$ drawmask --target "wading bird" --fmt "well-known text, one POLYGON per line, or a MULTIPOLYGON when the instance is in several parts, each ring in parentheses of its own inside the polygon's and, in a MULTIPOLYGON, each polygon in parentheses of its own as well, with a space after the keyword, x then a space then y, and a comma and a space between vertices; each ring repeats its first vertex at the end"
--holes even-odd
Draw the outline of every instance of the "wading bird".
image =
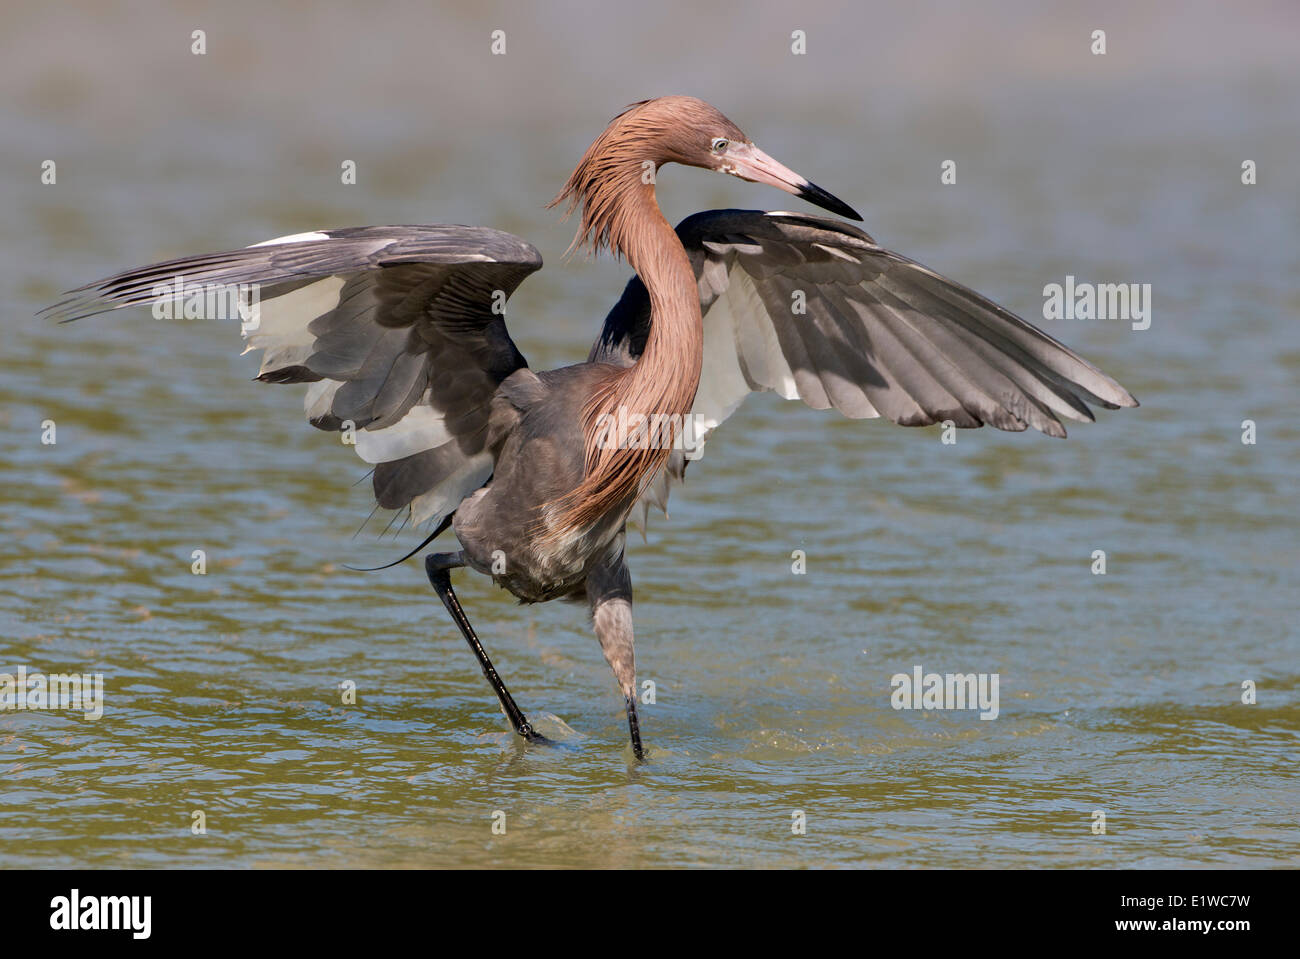
POLYGON ((1093 421, 1088 404, 1109 408, 1138 405, 1118 383, 1041 331, 971 290, 879 245, 865 232, 840 220, 787 212, 716 210, 692 215, 673 230, 657 206, 653 172, 667 162, 695 166, 774 186, 834 213, 861 220, 852 208, 763 153, 722 113, 697 98, 669 96, 636 103, 614 118, 589 148, 554 202, 581 209, 575 245, 624 256, 635 271, 584 363, 547 371, 531 370, 511 339, 503 317, 503 302, 542 261, 534 246, 505 232, 470 226, 375 226, 297 234, 232 252, 184 258, 124 272, 73 291, 47 312, 65 319, 187 295, 186 291, 244 284, 247 348, 263 350, 258 380, 307 385, 306 418, 321 430, 355 429, 355 451, 373 466, 373 488, 379 507, 402 510, 434 530, 409 559, 450 526, 462 548, 426 556, 427 577, 476 656, 517 734, 540 740, 493 667, 452 588, 450 570, 469 565, 527 603, 564 599, 588 603, 596 636, 623 692, 634 755, 644 758, 636 708, 631 583, 625 556, 625 525, 632 511, 665 506, 670 484, 701 451, 704 438, 753 391, 769 391, 854 418, 882 416, 909 427, 944 422, 1066 435, 1060 420, 1093 421), (619 436, 610 423, 637 425, 619 436))

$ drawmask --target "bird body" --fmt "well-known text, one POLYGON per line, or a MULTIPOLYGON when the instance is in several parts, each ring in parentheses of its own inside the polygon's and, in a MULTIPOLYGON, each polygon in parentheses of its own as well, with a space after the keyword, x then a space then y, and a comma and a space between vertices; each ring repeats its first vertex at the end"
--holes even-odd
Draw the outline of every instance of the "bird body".
POLYGON ((525 603, 584 596, 586 577, 593 563, 601 562, 610 544, 618 537, 635 498, 605 513, 589 528, 552 543, 543 543, 543 531, 537 527, 537 511, 578 489, 585 473, 585 457, 582 418, 583 407, 616 368, 606 364, 585 363, 536 373, 526 367, 511 375, 501 386, 499 403, 504 408, 499 422, 506 430, 491 483, 469 495, 457 509, 451 527, 463 548, 468 565, 487 575, 525 603))
POLYGON ((563 599, 587 603, 597 639, 624 695, 634 754, 643 757, 637 714, 631 579, 625 556, 627 520, 662 507, 707 438, 754 391, 769 391, 853 418, 884 417, 907 426, 943 422, 1065 435, 1061 420, 1092 421, 1089 404, 1112 408, 1138 404, 1119 384, 1046 334, 969 289, 876 244, 869 235, 842 220, 785 212, 718 210, 695 214, 673 230, 658 209, 653 175, 664 162, 686 163, 777 186, 834 212, 861 219, 850 207, 766 155, 714 107, 691 97, 664 97, 631 105, 594 141, 555 200, 582 210, 576 244, 625 256, 636 273, 610 312, 585 362, 549 371, 532 371, 509 336, 499 302, 542 264, 537 250, 518 237, 487 228, 449 225, 365 227, 300 234, 226 253, 184 258, 124 272, 78 289, 47 312, 70 320, 115 308, 171 299, 194 287, 249 285, 262 295, 243 303, 249 348, 264 351, 258 380, 306 385, 305 412, 313 427, 355 431, 357 454, 372 465, 376 503, 434 528, 408 559, 450 527, 462 548, 425 556, 427 577, 473 651, 515 730, 530 741, 540 740, 502 683, 451 587, 450 571, 468 565, 527 603, 563 599), (633 436, 610 434, 613 422, 640 424, 633 436))

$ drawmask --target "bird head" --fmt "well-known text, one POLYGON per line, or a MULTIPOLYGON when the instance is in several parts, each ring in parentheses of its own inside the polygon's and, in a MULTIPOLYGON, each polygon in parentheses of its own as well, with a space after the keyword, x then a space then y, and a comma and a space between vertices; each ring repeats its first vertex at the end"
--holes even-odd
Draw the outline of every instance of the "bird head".
POLYGON ((575 245, 587 241, 594 251, 606 245, 617 251, 623 248, 621 222, 626 200, 633 194, 654 186, 654 173, 665 163, 677 163, 726 173, 747 181, 771 185, 828 210, 856 220, 863 219, 851 207, 763 152, 729 119, 706 101, 686 96, 667 96, 634 103, 613 119, 587 151, 551 206, 567 200, 569 211, 581 203, 584 217, 575 245))
POLYGON ((625 119, 628 128, 642 131, 646 140, 662 149, 656 158, 659 164, 670 162, 707 169, 775 187, 837 214, 858 220, 863 218, 848 205, 774 159, 756 146, 731 120, 710 104, 697 98, 685 96, 667 96, 635 104, 616 120, 625 119))

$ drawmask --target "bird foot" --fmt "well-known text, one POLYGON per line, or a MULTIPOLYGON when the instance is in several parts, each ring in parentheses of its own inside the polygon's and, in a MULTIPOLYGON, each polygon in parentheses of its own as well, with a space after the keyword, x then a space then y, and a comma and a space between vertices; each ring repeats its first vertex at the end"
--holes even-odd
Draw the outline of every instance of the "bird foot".
POLYGON ((515 731, 521 736, 530 744, 552 745, 558 745, 555 741, 548 738, 534 730, 531 724, 525 722, 515 731))

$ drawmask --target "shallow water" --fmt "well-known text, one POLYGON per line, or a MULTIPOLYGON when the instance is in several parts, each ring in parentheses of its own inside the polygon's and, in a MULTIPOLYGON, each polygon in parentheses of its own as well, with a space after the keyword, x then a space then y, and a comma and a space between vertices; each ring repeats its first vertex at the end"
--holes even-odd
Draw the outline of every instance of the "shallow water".
MULTIPOLYGON (((1300 668, 1295 399, 1300 381, 1300 200, 1294 187, 1296 69, 1270 54, 1267 23, 1218 24, 1200 7, 1171 47, 1165 26, 1112 11, 1110 74, 971 23, 973 51, 953 60, 926 46, 906 11, 871 22, 884 67, 829 36, 832 13, 805 12, 827 52, 796 63, 783 53, 789 28, 771 12, 776 50, 743 63, 755 82, 720 77, 709 35, 682 37, 672 24, 695 7, 667 5, 634 31, 611 15, 588 22, 577 53, 554 28, 510 7, 374 17, 336 11, 305 23, 254 22, 252 8, 191 6, 151 17, 7 9, 3 137, 5 233, 5 361, 0 372, 5 560, 0 569, 0 669, 104 673, 107 702, 98 722, 60 712, 0 712, 0 866, 1120 866, 1295 865, 1300 848, 1300 668), (510 302, 510 330, 536 368, 580 360, 626 276, 626 266, 561 259, 572 228, 542 208, 600 125, 624 103, 670 88, 707 95, 772 154, 860 208, 872 235, 1039 322, 1043 285, 1065 279, 1152 284, 1152 326, 1061 319, 1040 324, 1119 379, 1143 404, 1072 428, 1067 441, 978 429, 945 446, 938 430, 846 421, 765 395, 751 398, 716 436, 646 540, 631 539, 640 678, 656 683, 656 703, 641 708, 651 761, 633 766, 616 688, 578 607, 526 607, 465 572, 456 587, 513 694, 558 747, 521 748, 416 562, 379 574, 343 569, 385 562, 419 542, 413 530, 377 539, 363 464, 302 421, 299 389, 258 385, 233 328, 153 321, 143 309, 56 327, 32 316, 64 289, 128 266, 319 227, 391 222, 480 222, 528 236, 549 262, 510 302), (891 675, 928 671, 999 674, 1000 715, 891 709, 891 675), (482 34, 506 22, 514 52, 466 82, 482 34), (187 53, 192 21, 210 25, 206 61, 187 53), (1197 45, 1217 49, 1213 75, 1185 65, 1197 45), (939 161, 957 159, 958 185, 939 186, 939 161), (356 186, 336 182, 345 158, 359 161, 356 186), (43 187, 35 170, 56 158, 59 183, 43 187), (1245 158, 1258 161, 1259 184, 1239 184, 1245 158), (1258 705, 1240 703, 1244 680, 1258 684, 1258 705), (1257 422, 1258 443, 1242 444, 1242 420, 1257 422), (207 574, 191 574, 193 550, 206 551, 207 574), (57 423, 57 444, 39 442, 45 419, 57 423), (1090 572, 1095 549, 1107 552, 1106 575, 1090 572), (339 684, 351 680, 358 702, 342 705, 339 684)), ((773 190, 669 168, 659 190, 670 219, 716 205, 803 208, 773 190)), ((1021 29, 1057 52, 1080 26, 1026 14, 1021 29)), ((755 49, 762 31, 749 23, 727 49, 755 49)))

